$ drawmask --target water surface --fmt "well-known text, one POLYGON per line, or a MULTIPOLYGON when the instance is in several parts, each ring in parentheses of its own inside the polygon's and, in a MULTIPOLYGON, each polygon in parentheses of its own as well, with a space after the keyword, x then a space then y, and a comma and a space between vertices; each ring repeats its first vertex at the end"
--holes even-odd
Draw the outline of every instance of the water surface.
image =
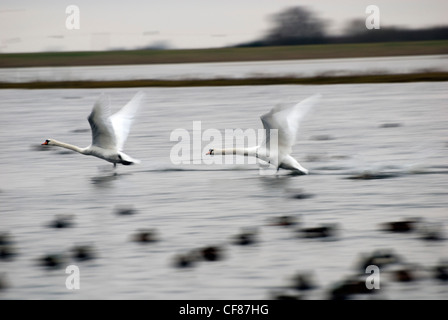
POLYGON ((197 63, 107 66, 59 67, 7 68, 0 69, 0 81, 7 82, 54 81, 78 81, 101 80, 105 81, 120 80, 152 79, 167 80, 229 78, 262 77, 310 77, 322 75, 331 75, 335 76, 359 74, 388 74, 409 73, 433 71, 448 71, 448 55, 426 55, 422 56, 377 57, 361 58, 323 59, 288 60, 276 61, 197 63))
POLYGON ((137 92, 140 88, 95 90, 0 90, 1 161, 0 178, 0 232, 9 233, 16 255, 0 261, 0 274, 9 287, 0 291, 1 299, 269 299, 278 293, 301 295, 307 299, 325 299, 335 283, 357 272, 355 267, 362 254, 368 255, 377 250, 390 250, 399 255, 404 263, 381 269, 381 289, 375 294, 354 296, 361 299, 448 299, 448 284, 434 278, 432 268, 447 258, 448 115, 447 102, 448 83, 410 83, 400 84, 310 86, 261 86, 182 88, 145 88, 147 99, 132 129, 125 149, 128 154, 143 161, 139 166, 120 166, 113 170, 112 165, 99 159, 57 149, 42 149, 39 144, 49 137, 86 147, 91 140, 87 118, 94 102, 102 91, 110 95, 113 110, 117 110, 137 92), (170 134, 174 129, 183 128, 191 132, 193 121, 202 121, 202 129, 262 128, 259 116, 277 104, 291 104, 319 92, 324 96, 303 124, 293 154, 311 174, 307 176, 261 176, 256 165, 171 164, 169 154, 176 142, 170 141, 170 134), (381 223, 416 217, 440 229, 441 241, 422 240, 422 232, 390 233, 379 230, 381 223), (209 246, 221 247, 222 257, 216 261, 199 261, 189 268, 177 268, 173 263, 176 256, 209 246), (297 229, 329 223, 338 225, 336 237, 308 239, 298 237, 297 229), (311 272, 318 287, 302 293, 289 288, 293 276, 301 272, 311 272), (76 264, 81 272, 81 290, 67 291, 65 266, 76 264), (407 283, 396 282, 391 272, 408 264, 413 266, 419 280, 407 283), (145 244, 132 241, 133 235, 140 229, 155 229, 159 241, 145 244), (38 259, 49 254, 62 254, 64 258, 60 268, 44 268, 38 264, 38 259), (77 245, 89 245, 94 251, 94 259, 77 261, 70 250, 77 245), (234 237, 248 228, 257 232, 255 243, 243 246, 234 244, 234 237), (56 215, 73 215, 73 227, 60 229, 48 227, 56 215), (289 227, 271 226, 271 219, 281 216, 294 216, 299 224, 289 227), (135 214, 119 215, 119 208, 132 208, 135 214), (349 179, 369 172, 373 179, 349 179))

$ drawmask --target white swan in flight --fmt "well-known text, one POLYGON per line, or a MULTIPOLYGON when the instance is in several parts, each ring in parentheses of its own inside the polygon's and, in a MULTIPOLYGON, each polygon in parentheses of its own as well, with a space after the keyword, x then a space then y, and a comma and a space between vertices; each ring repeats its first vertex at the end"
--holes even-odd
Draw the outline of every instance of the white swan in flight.
POLYGON ((120 110, 111 116, 109 102, 103 93, 95 104, 88 118, 92 133, 92 143, 87 147, 83 148, 53 139, 48 139, 41 145, 52 145, 61 147, 75 151, 85 155, 89 155, 97 157, 113 163, 115 167, 118 162, 124 165, 129 165, 141 162, 129 156, 123 152, 124 144, 130 131, 130 127, 134 119, 136 113, 144 97, 144 92, 139 92, 120 110))
POLYGON ((264 141, 258 146, 243 148, 232 148, 222 149, 214 148, 209 150, 206 155, 219 155, 232 154, 248 156, 253 156, 275 167, 278 171, 280 168, 293 171, 293 173, 304 175, 310 172, 300 165, 298 161, 291 156, 292 148, 295 143, 300 122, 311 108, 320 99, 321 95, 314 95, 302 101, 291 107, 283 107, 279 106, 275 107, 265 114, 260 117, 263 124, 266 134, 264 141))

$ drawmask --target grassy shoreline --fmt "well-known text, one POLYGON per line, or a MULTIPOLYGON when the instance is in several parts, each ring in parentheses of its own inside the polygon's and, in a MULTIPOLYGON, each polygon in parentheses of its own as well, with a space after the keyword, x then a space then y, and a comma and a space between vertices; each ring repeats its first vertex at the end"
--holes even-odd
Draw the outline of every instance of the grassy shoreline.
POLYGON ((421 82, 426 81, 448 81, 448 72, 421 72, 423 73, 399 74, 366 74, 342 76, 321 76, 301 78, 289 77, 248 78, 228 79, 224 78, 216 79, 199 79, 165 80, 150 79, 142 80, 86 81, 38 81, 22 83, 0 83, 0 89, 84 89, 107 88, 153 87, 193 87, 216 86, 232 86, 255 85, 283 85, 287 84, 296 85, 318 85, 341 84, 385 83, 421 82))
POLYGON ((395 56, 416 55, 427 55, 448 54, 448 40, 440 41, 395 42, 373 43, 341 44, 334 44, 268 47, 219 48, 213 49, 152 50, 107 51, 103 52, 52 52, 30 53, 14 53, 0 54, 0 68, 25 67, 87 66, 145 64, 186 63, 219 62, 263 61, 276 60, 319 59, 395 56))

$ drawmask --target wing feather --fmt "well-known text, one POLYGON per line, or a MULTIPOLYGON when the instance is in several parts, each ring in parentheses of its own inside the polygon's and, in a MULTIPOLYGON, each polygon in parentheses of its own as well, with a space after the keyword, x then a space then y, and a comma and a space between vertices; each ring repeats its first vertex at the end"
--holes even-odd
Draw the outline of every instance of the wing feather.
POLYGON ((275 134, 278 141, 278 155, 280 158, 292 152, 292 146, 295 144, 300 123, 311 108, 317 101, 320 97, 320 95, 314 95, 298 103, 292 107, 277 106, 273 108, 267 113, 261 116, 261 120, 266 131, 266 136, 263 145, 268 151, 275 134))
POLYGON ((119 151, 123 151, 124 145, 130 132, 130 128, 137 112, 144 98, 144 93, 140 91, 120 110, 111 116, 110 117, 110 121, 112 125, 116 140, 116 146, 119 151))
POLYGON ((116 149, 116 141, 115 136, 110 118, 110 112, 109 101, 103 93, 95 103, 91 113, 88 118, 92 133, 92 146, 100 147, 106 149, 116 149))

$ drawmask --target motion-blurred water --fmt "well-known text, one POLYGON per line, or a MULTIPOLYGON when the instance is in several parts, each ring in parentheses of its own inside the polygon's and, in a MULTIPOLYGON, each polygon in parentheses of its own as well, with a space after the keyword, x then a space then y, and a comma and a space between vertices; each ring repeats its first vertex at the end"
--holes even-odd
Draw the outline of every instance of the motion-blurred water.
POLYGON ((275 61, 233 62, 166 64, 135 65, 121 66, 49 67, 15 68, 0 68, 0 82, 58 81, 121 80, 150 79, 162 79, 166 80, 189 79, 235 78, 254 77, 276 77, 280 76, 305 77, 324 75, 379 74, 391 74, 436 71, 448 71, 448 55, 425 55, 421 56, 383 57, 357 58, 288 60, 275 61))
POLYGON ((434 278, 433 268, 447 258, 448 191, 448 134, 447 83, 411 83, 403 84, 308 86, 260 86, 181 88, 143 88, 148 97, 133 127, 126 146, 126 153, 143 161, 138 166, 119 166, 113 171, 112 164, 62 149, 40 147, 44 139, 51 138, 86 147, 91 139, 87 117, 101 92, 109 93, 114 111, 123 105, 140 89, 74 90, 0 90, 1 151, 0 188, 0 232, 10 235, 10 244, 2 243, 15 254, 9 255, 4 249, 0 263, 0 279, 6 288, 0 289, 1 299, 272 299, 278 294, 302 295, 304 299, 328 299, 330 291, 338 281, 360 272, 356 267, 362 255, 368 255, 377 250, 390 250, 401 258, 402 263, 380 268, 381 288, 373 294, 361 294, 351 297, 362 299, 448 299, 448 283, 434 278), (262 128, 259 116, 277 104, 292 104, 315 93, 321 93, 323 98, 303 124, 293 154, 311 174, 307 176, 290 176, 281 171, 279 176, 261 176, 256 165, 173 165, 168 155, 176 142, 170 141, 170 133, 177 128, 192 130, 193 121, 202 121, 202 129, 262 128), (421 229, 405 233, 391 233, 380 230, 381 223, 418 217, 436 229, 439 240, 424 240, 421 229), (179 268, 174 263, 177 256, 214 245, 222 254, 217 261, 196 261, 191 267, 179 268), (337 234, 329 238, 299 238, 297 229, 317 226, 327 223, 337 224, 337 234), (294 276, 302 272, 310 272, 317 288, 301 292, 290 288, 294 276), (65 267, 74 264, 80 269, 80 290, 67 290, 65 267), (139 229, 155 230, 158 241, 153 243, 137 243, 131 239, 139 229), (255 243, 237 246, 233 239, 247 228, 256 232, 255 243), (400 282, 395 280, 393 270, 404 267, 413 269, 416 281, 400 282), (93 251, 92 259, 77 260, 73 255, 73 247, 87 244, 93 251), (50 254, 61 254, 60 268, 39 266, 39 259, 50 254), (67 228, 53 228, 48 225, 59 215, 72 215, 73 225, 67 228), (291 216, 297 219, 297 226, 271 226, 272 218, 291 216), (118 214, 123 208, 132 209, 134 214, 118 214))

